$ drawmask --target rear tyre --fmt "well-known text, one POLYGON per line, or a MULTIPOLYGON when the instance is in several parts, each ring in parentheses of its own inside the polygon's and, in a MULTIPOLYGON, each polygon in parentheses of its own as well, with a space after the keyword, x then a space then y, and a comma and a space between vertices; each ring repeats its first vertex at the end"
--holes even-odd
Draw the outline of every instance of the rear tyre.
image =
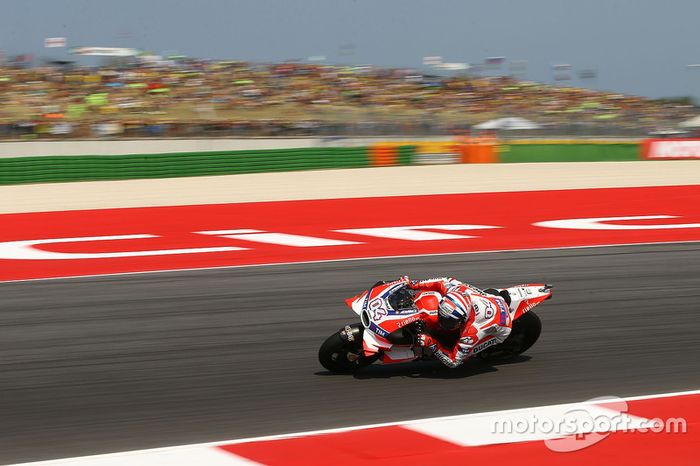
POLYGON ((333 373, 347 374, 351 374, 361 368, 374 362, 379 357, 374 357, 368 358, 364 356, 362 349, 362 339, 357 342, 349 342, 342 338, 339 331, 328 337, 319 349, 319 361, 324 368, 333 373))
POLYGON ((490 362, 505 362, 513 359, 526 351, 535 344, 541 333, 541 320, 532 310, 519 318, 513 323, 513 327, 511 332, 504 342, 486 349, 478 354, 481 359, 490 362))

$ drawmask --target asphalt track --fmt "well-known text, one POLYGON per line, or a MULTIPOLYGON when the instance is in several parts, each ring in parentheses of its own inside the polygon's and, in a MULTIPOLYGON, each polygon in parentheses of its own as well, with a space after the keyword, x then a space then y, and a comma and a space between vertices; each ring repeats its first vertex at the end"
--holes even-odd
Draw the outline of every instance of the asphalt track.
POLYGON ((5 283, 0 283, 0 370, 0 464, 282 433, 575 401, 603 395, 625 396, 700 388, 700 243, 672 244, 385 259, 5 283), (356 320, 342 301, 375 281, 407 273, 416 278, 448 274, 482 286, 544 281, 555 284, 555 297, 538 308, 545 327, 540 341, 518 362, 494 367, 475 362, 453 372, 429 363, 389 367, 373 366, 354 376, 327 375, 317 363, 316 352, 323 339, 346 322, 356 320))

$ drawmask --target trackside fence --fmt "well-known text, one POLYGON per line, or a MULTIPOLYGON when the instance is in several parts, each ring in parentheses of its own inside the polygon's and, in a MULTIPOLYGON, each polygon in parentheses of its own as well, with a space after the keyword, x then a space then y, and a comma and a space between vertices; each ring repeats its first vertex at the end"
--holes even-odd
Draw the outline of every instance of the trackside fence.
POLYGON ((491 138, 459 138, 451 141, 396 141, 376 142, 362 147, 317 147, 293 149, 282 149, 113 155, 39 156, 0 158, 0 185, 31 183, 161 178, 305 170, 463 163, 520 163, 545 162, 616 161, 639 160, 644 153, 640 148, 648 148, 648 143, 626 142, 563 140, 554 141, 530 140, 499 142, 491 138))

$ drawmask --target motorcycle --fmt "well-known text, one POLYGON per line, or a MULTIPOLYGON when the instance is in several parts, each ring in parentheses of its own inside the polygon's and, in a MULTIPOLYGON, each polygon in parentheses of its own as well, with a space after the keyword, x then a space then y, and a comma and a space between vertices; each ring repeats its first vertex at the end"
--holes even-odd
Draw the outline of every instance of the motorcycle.
MULTIPOLYGON (((387 364, 436 359, 431 351, 418 345, 417 335, 423 331, 424 318, 436 315, 440 294, 432 291, 413 290, 404 282, 379 282, 360 294, 346 300, 346 304, 360 317, 360 323, 348 324, 326 339, 319 349, 319 361, 324 368, 333 373, 352 373, 377 361, 387 364)), ((523 284, 501 289, 490 288, 482 290, 472 287, 473 291, 493 302, 493 309, 509 312, 513 323, 511 333, 501 344, 475 345, 472 355, 491 363, 502 362, 513 359, 534 345, 541 333, 541 320, 531 309, 552 297, 552 286, 547 284, 523 284)), ((450 344, 456 343, 457 334, 450 344)))

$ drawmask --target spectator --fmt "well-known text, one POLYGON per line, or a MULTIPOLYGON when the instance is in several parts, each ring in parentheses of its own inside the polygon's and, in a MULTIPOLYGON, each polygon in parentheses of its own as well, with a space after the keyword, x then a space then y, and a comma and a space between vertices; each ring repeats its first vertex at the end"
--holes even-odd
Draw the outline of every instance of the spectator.
POLYGON ((602 134, 606 131, 645 133, 662 126, 671 126, 696 114, 695 107, 687 103, 658 101, 644 98, 578 88, 561 88, 504 77, 450 77, 426 76, 410 70, 290 63, 264 65, 233 61, 180 60, 159 62, 151 61, 120 67, 84 68, 0 68, 0 137, 44 136, 49 137, 78 137, 92 132, 94 136, 194 136, 197 130, 205 135, 235 136, 292 135, 385 134, 420 132, 450 134, 484 120, 504 116, 521 116, 535 121, 548 128, 602 134), (80 130, 83 125, 93 130, 80 130))

